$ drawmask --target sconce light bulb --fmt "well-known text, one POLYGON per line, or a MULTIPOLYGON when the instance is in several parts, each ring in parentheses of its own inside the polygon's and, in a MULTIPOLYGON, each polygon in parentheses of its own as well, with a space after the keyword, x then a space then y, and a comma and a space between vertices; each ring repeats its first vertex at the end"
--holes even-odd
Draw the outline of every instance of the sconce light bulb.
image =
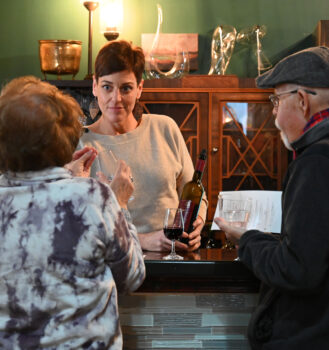
POLYGON ((113 40, 117 38, 122 29, 123 15, 123 5, 122 0, 103 0, 100 5, 100 25, 101 31, 108 40, 113 40))

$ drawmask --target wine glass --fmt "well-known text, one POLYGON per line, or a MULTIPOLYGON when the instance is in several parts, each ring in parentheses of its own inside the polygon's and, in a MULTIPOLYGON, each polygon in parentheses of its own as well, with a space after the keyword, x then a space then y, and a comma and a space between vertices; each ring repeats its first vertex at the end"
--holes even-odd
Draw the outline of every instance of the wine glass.
MULTIPOLYGON (((118 160, 117 158, 111 149, 106 149, 102 151, 98 153, 98 154, 100 161, 100 165, 101 169, 106 169, 106 173, 105 175, 110 182, 113 180, 117 168, 117 164, 118 160)), ((129 202, 133 200, 134 200, 134 196, 133 195, 129 198, 129 202)), ((134 182, 134 178, 130 177, 131 181, 134 182)))
MULTIPOLYGON (((223 218, 233 226, 242 228, 246 228, 250 216, 251 206, 251 199, 235 199, 219 197, 219 216, 223 218)), ((235 244, 226 239, 225 243, 222 248, 225 249, 233 249, 235 244)))
POLYGON ((184 230, 184 225, 183 214, 182 209, 178 208, 167 208, 165 212, 164 225, 164 233, 167 238, 171 240, 171 253, 163 258, 165 260, 183 260, 182 256, 176 254, 175 249, 175 242, 182 234, 184 230))

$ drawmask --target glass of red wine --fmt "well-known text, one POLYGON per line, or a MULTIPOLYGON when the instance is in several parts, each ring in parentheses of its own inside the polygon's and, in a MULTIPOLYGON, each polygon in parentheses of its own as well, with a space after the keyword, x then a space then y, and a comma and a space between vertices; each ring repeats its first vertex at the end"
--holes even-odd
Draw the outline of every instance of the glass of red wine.
MULTIPOLYGON (((101 169, 101 170, 105 175, 106 176, 108 181, 111 182, 113 179, 117 170, 118 164, 118 159, 117 157, 111 149, 106 149, 106 148, 103 150, 98 152, 98 159, 101 169)), ((134 200, 134 196, 133 195, 129 198, 129 202, 133 200, 134 200)), ((134 178, 132 176, 130 181, 134 182, 134 178)))
POLYGON ((184 225, 183 214, 182 209, 178 208, 167 208, 165 213, 164 224, 164 233, 167 238, 171 240, 172 244, 171 245, 171 253, 168 255, 163 257, 164 260, 183 260, 183 257, 175 253, 175 240, 178 240, 182 234, 184 230, 184 225))

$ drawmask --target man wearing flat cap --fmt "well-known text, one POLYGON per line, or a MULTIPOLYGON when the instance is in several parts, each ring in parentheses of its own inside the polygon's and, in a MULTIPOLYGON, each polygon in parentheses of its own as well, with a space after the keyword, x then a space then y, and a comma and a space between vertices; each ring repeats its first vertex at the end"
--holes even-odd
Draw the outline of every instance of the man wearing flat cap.
POLYGON ((294 151, 294 159, 290 164, 283 184, 282 203, 282 222, 280 240, 270 234, 255 230, 246 231, 231 226, 221 218, 214 218, 217 225, 226 232, 227 238, 239 246, 238 252, 240 260, 262 281, 259 303, 251 318, 248 329, 248 337, 252 349, 273 350, 329 350, 329 47, 313 47, 296 53, 283 59, 273 68, 256 79, 259 88, 274 88, 274 94, 269 97, 272 102, 276 126, 280 129, 283 142, 287 148, 294 151))

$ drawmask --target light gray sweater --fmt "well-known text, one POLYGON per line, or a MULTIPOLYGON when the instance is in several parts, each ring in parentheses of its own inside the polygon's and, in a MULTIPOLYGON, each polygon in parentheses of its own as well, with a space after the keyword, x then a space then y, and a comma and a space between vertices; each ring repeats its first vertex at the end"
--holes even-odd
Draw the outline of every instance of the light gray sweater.
MULTIPOLYGON (((113 136, 97 134, 89 130, 81 138, 79 148, 86 146, 94 146, 99 153, 91 169, 91 177, 96 177, 96 172, 101 171, 106 175, 111 175, 108 152, 110 148, 118 159, 122 159, 131 167, 135 186, 134 199, 128 203, 128 208, 138 233, 146 233, 162 229, 165 207, 177 207, 184 184, 192 179, 194 170, 193 164, 183 137, 176 122, 172 118, 162 115, 144 114, 138 127, 132 131, 127 133, 113 136)), ((205 195, 200 208, 199 214, 205 221, 207 208, 207 200, 205 195)))

